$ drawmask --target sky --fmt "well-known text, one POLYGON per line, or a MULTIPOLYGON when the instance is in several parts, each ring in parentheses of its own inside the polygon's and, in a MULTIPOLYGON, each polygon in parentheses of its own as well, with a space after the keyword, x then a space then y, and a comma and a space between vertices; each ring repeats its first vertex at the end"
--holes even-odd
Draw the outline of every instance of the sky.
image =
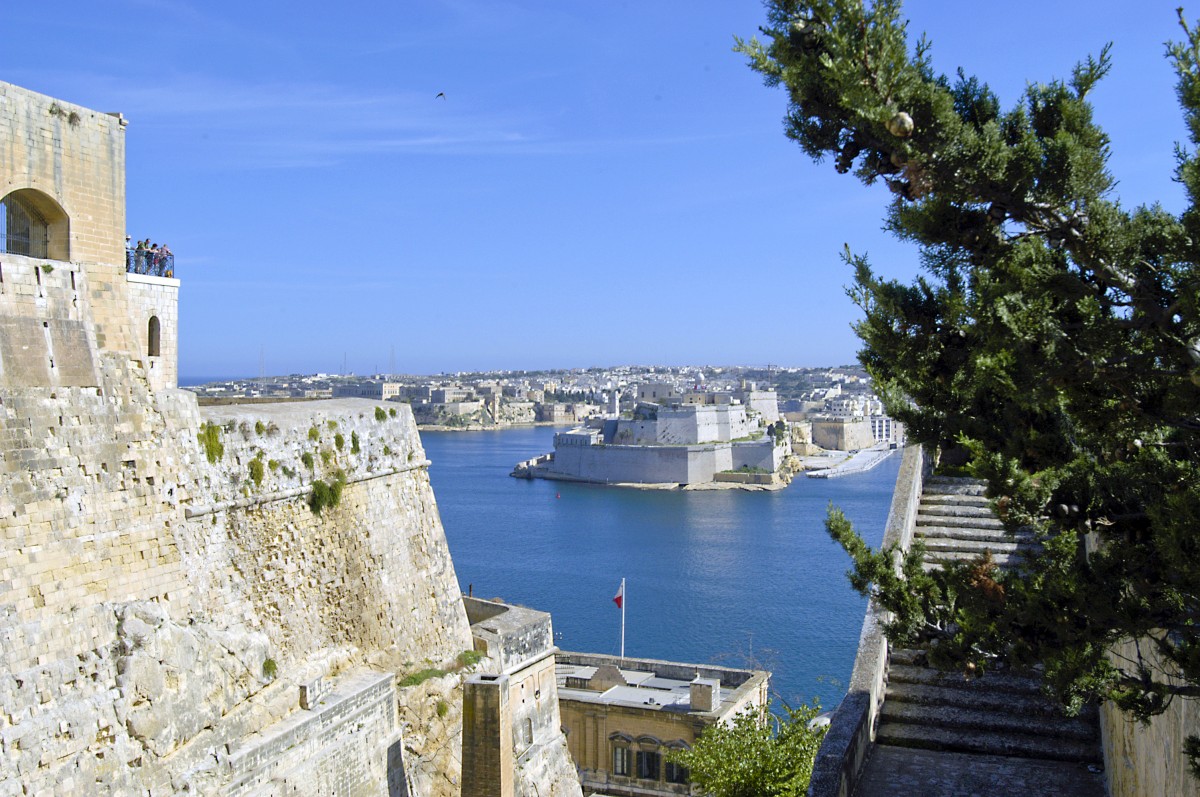
MULTIPOLYGON (((782 134, 786 95, 765 86, 732 49, 734 35, 753 36, 766 17, 758 0, 530 1, 328 2, 239 0, 60 0, 54 3, 5 3, 3 15, 8 35, 0 52, 0 80, 127 118, 127 233, 171 246, 180 283, 180 377, 298 373, 426 373, 654 364, 821 366, 854 362, 857 349, 843 245, 865 254, 882 275, 908 281, 918 274, 916 251, 880 230, 890 194, 813 162, 782 134)), ((1172 180, 1174 143, 1186 140, 1163 43, 1181 35, 1172 3, 909 0, 904 9, 912 36, 928 34, 935 70, 952 75, 959 66, 990 84, 1007 109, 1018 101, 1027 83, 1068 77, 1073 64, 1113 42, 1113 71, 1092 94, 1097 119, 1112 139, 1111 168, 1124 206, 1160 202, 1170 211, 1183 209, 1182 191, 1172 180)))

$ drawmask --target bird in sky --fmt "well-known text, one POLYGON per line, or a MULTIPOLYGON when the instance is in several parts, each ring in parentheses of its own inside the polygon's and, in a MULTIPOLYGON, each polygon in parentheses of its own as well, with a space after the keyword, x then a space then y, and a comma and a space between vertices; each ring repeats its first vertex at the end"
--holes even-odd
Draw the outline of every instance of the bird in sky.
POLYGON ((446 99, 444 92, 440 92, 435 96, 435 100, 437 98, 446 99))

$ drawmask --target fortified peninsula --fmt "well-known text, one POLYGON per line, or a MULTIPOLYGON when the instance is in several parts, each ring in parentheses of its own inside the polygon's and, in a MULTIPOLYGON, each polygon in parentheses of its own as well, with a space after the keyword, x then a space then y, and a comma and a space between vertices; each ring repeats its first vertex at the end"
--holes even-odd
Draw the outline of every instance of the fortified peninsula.
POLYGON ((522 478, 538 478, 629 486, 698 489, 732 486, 747 489, 777 489, 787 484, 800 465, 793 456, 788 423, 780 417, 775 391, 759 391, 751 383, 739 391, 679 393, 665 384, 642 384, 625 411, 618 396, 614 395, 607 416, 598 416, 573 429, 555 435, 553 452, 519 463, 511 475, 522 478))

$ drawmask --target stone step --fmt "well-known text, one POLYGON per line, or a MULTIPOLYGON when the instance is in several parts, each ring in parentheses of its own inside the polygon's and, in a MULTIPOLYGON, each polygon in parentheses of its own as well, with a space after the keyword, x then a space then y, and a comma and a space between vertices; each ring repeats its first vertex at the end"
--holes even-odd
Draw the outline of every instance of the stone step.
POLYGON ((966 506, 979 507, 990 507, 991 503, 988 497, 970 494, 939 494, 923 493, 921 497, 921 503, 929 505, 966 506))
POLYGON ((1077 717, 1066 718, 1059 705, 1040 694, 1034 696, 1009 692, 990 692, 902 682, 893 682, 888 684, 885 706, 895 703, 915 704, 932 707, 940 706, 979 710, 1035 717, 1051 717, 1078 720, 1089 726, 1094 726, 1099 712, 1094 705, 1085 706, 1077 717))
POLYGON ((983 496, 986 492, 986 483, 972 479, 949 479, 945 477, 931 477, 923 482, 923 493, 933 495, 966 495, 983 496))
POLYGON ((968 694, 991 693, 999 692, 1037 697, 1041 697, 1041 679, 1034 675, 1001 671, 993 671, 979 677, 967 677, 957 672, 944 672, 923 666, 901 663, 893 652, 890 658, 889 684, 914 684, 949 689, 956 689, 968 694))
POLYGON ((1031 543, 1035 543, 1036 539, 1032 534, 1025 532, 1019 532, 1014 535, 1003 529, 988 528, 984 529, 976 528, 959 527, 944 525, 923 525, 918 527, 916 531, 917 535, 929 539, 957 539, 983 541, 1031 543))
POLYGON ((1003 554, 1014 554, 1020 551, 1037 550, 1039 546, 1026 542, 1020 542, 1013 540, 980 540, 957 538, 925 538, 927 554, 938 554, 956 552, 967 553, 977 556, 982 554, 986 551, 991 551, 994 555, 1003 554))
POLYGON ((1020 714, 1004 710, 994 711, 975 706, 969 708, 942 704, 930 705, 891 700, 891 694, 882 706, 881 721, 912 724, 971 733, 1010 733, 1094 742, 1098 739, 1098 727, 1095 722, 1060 715, 1020 714))
POLYGON ((1005 756, 1013 756, 1099 764, 1102 758, 1098 742, 1072 739, 1049 739, 1017 733, 1001 732, 989 733, 967 732, 901 723, 883 722, 876 735, 876 744, 1005 756))
MULTIPOLYGON (((922 562, 923 571, 927 572, 941 568, 949 564, 976 561, 981 554, 968 552, 946 551, 947 552, 927 553, 922 562)), ((993 553, 991 558, 992 564, 1002 569, 1013 569, 1024 563, 1024 552, 1016 553, 993 553)))
POLYGON ((918 518, 923 515, 960 518, 996 518, 990 506, 934 503, 922 501, 918 508, 918 518))
POLYGON ((927 525, 981 529, 988 529, 1005 530, 1003 524, 993 516, 984 516, 968 517, 926 512, 919 510, 916 520, 916 528, 927 525))

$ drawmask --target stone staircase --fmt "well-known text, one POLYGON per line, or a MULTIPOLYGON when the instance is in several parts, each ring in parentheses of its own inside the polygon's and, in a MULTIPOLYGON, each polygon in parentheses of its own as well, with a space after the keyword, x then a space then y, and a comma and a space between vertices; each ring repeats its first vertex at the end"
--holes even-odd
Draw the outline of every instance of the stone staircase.
MULTIPOLYGON (((1102 762, 1096 709, 1093 705, 1077 717, 1064 717, 1058 707, 1041 695, 1036 673, 988 672, 984 677, 967 679, 960 673, 941 672, 926 666, 923 651, 894 649, 889 652, 888 682, 875 740, 875 745, 970 755, 973 762, 990 756, 1017 757, 1085 769, 1102 762)), ((925 481, 914 532, 926 542, 925 568, 932 569, 948 562, 972 559, 989 550, 998 567, 1013 567, 1027 551, 1037 551, 1037 543, 1027 534, 1008 535, 989 508, 982 483, 971 479, 932 477, 925 481)))
POLYGON ((935 476, 926 480, 917 514, 915 535, 924 540, 926 547, 925 567, 928 571, 948 562, 974 559, 986 550, 991 552, 995 563, 1004 568, 1015 564, 1024 552, 1036 551, 1038 545, 1029 532, 1008 533, 990 508, 983 483, 978 480, 935 476))

